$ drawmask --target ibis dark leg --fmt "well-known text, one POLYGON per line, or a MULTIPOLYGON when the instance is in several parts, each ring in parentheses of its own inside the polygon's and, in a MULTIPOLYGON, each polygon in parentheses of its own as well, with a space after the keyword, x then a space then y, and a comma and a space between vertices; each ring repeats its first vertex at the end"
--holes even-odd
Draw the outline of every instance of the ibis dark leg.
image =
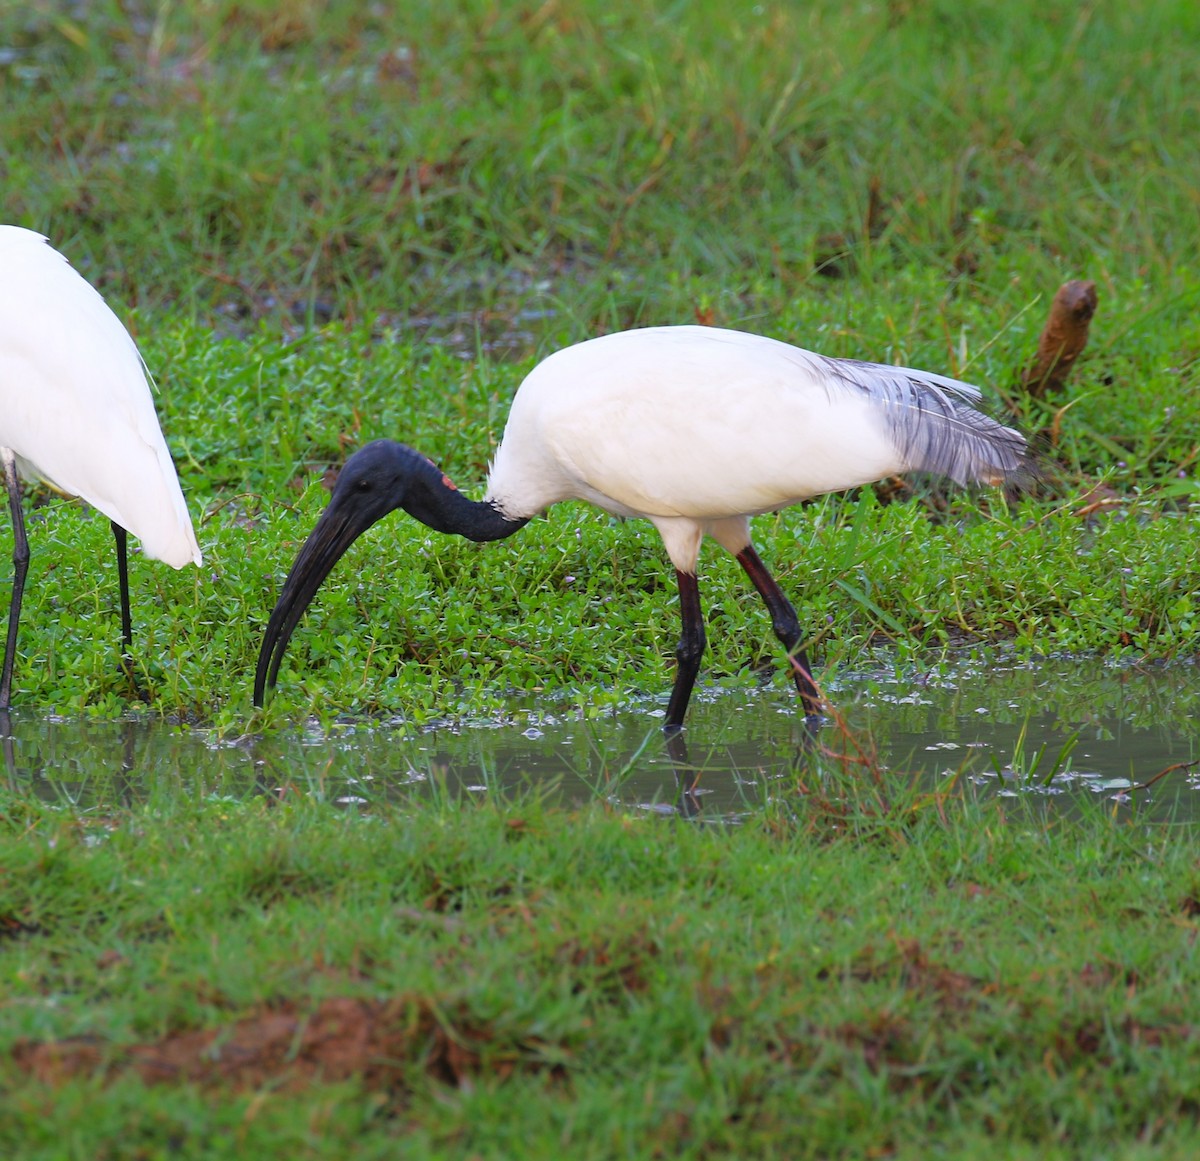
POLYGON ((13 576, 8 628, 2 674, 0 678, 0 710, 7 710, 10 705, 12 678, 16 649, 18 626, 29 559, 29 552, 23 515, 20 485, 17 475, 14 452, 6 448, 0 450, 13 524, 14 545, 13 554, 13 576))
POLYGON ((677 804, 679 812, 684 818, 698 818, 700 813, 700 801, 696 793, 700 779, 700 771, 691 764, 686 741, 683 731, 675 730, 666 734, 666 749, 674 769, 678 794, 677 804))
POLYGON ((704 623, 701 610, 697 575, 676 570, 682 621, 682 633, 677 650, 677 670, 663 728, 669 735, 682 728, 689 700, 700 666, 706 642, 704 623))
POLYGON ((802 634, 798 618, 791 604, 752 546, 748 545, 736 557, 765 603, 770 614, 774 631, 787 650, 794 682, 806 714, 813 717, 820 714, 820 696, 812 676, 809 661, 801 646, 802 634))

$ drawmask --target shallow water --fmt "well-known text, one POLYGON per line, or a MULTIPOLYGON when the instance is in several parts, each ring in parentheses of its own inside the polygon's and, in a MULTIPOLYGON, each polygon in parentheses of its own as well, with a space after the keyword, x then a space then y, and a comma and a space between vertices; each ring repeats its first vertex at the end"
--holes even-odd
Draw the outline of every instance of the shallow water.
POLYGON ((573 705, 559 711, 515 709, 509 720, 425 729, 357 723, 229 741, 189 727, 140 722, 80 722, 12 715, 4 747, 5 770, 13 788, 84 808, 127 806, 186 795, 308 794, 354 809, 415 794, 480 795, 539 787, 555 801, 570 803, 602 797, 631 807, 719 822, 741 818, 773 799, 797 799, 797 778, 811 777, 836 754, 871 755, 885 778, 977 794, 1035 801, 1051 809, 1078 809, 1087 801, 1153 818, 1191 819, 1197 811, 1200 772, 1176 769, 1145 790, 1133 789, 1172 765, 1200 758, 1198 670, 1190 664, 1138 668, 1076 659, 1007 663, 969 658, 923 671, 880 668, 841 675, 826 686, 843 722, 827 720, 814 733, 807 730, 779 675, 758 690, 697 691, 683 747, 667 747, 660 733, 662 704, 651 700, 621 713, 586 720, 573 705))

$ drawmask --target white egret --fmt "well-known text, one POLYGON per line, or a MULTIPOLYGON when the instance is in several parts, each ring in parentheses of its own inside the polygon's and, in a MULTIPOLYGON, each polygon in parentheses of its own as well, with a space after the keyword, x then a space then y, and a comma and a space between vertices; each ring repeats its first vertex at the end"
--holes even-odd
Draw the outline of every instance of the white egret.
POLYGON ((0 226, 0 454, 14 527, 13 583, 0 692, 0 710, 9 708, 19 619, 29 558, 19 476, 37 476, 61 492, 81 497, 111 520, 117 548, 123 638, 128 651, 132 638, 128 583, 126 531, 140 539, 145 554, 177 568, 202 559, 173 463, 157 420, 145 367, 132 338, 99 294, 39 233, 13 226, 0 226))
POLYGON ((260 706, 266 685, 274 685, 291 633, 325 577, 358 535, 398 507, 435 530, 485 542, 507 537, 556 501, 579 498, 622 517, 644 517, 656 525, 677 574, 683 629, 664 727, 670 734, 681 728, 706 642, 696 571, 701 541, 707 535, 736 557, 768 608, 775 633, 786 648, 795 685, 807 714, 818 714, 819 703, 794 610, 752 545, 749 517, 909 470, 938 473, 959 482, 1001 483, 1018 477, 1029 465, 1025 438, 970 406, 981 397, 978 388, 929 372, 822 356, 764 336, 696 325, 629 330, 589 340, 554 353, 537 365, 518 388, 482 501, 471 501, 426 457, 402 443, 377 439, 353 455, 341 470, 329 504, 301 550, 269 620, 258 663, 253 700, 260 706))

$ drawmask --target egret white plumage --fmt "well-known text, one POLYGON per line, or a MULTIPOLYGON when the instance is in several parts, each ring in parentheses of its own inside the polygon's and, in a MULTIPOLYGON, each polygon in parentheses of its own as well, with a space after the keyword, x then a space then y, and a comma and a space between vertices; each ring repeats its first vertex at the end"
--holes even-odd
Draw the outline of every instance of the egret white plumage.
POLYGON ((663 725, 669 733, 681 728, 706 642, 696 571, 701 541, 707 535, 736 557, 768 608, 775 633, 787 650, 795 685, 808 715, 820 707, 796 613, 752 546, 749 517, 910 470, 942 474, 958 482, 1003 483, 1028 468, 1027 441, 1017 432, 974 409, 978 388, 920 370, 826 357, 756 334, 695 325, 626 330, 589 340, 551 354, 531 371, 517 391, 482 501, 471 501, 426 457, 402 443, 378 439, 351 456, 340 472, 329 504, 301 549, 271 615, 258 661, 253 700, 260 706, 266 685, 274 685, 291 634, 325 577, 358 535, 398 507, 435 530, 485 542, 507 537, 555 502, 580 498, 621 517, 645 517, 657 527, 676 572, 683 624, 675 680, 663 725))
POLYGON ((29 557, 18 475, 38 477, 63 493, 81 497, 110 519, 117 547, 123 639, 128 650, 132 637, 128 587, 126 531, 140 539, 145 554, 177 568, 202 559, 172 459, 159 426, 143 361, 128 332, 100 295, 40 234, 18 227, 0 225, 0 453, 14 526, 13 585, 0 691, 0 709, 9 708, 18 626, 29 557))

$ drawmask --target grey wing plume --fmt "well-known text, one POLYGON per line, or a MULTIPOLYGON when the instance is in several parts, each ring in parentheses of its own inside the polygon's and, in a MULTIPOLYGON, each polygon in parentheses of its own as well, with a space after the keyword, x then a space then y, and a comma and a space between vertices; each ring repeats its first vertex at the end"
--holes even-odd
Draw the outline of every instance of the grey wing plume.
POLYGON ((821 357, 826 370, 838 380, 867 394, 878 407, 882 422, 910 470, 943 474, 959 484, 974 482, 997 484, 1023 477, 1033 470, 1025 436, 970 406, 982 398, 977 387, 926 371, 850 360, 821 357))

